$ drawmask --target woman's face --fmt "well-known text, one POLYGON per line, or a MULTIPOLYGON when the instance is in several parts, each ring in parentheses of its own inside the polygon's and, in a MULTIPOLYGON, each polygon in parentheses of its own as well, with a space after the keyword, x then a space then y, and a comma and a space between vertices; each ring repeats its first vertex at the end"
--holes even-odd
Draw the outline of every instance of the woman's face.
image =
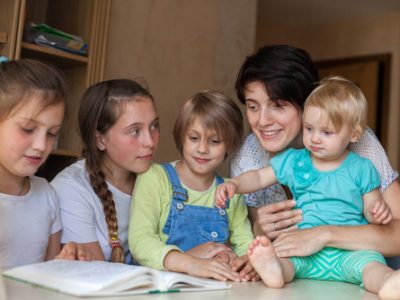
POLYGON ((246 85, 245 93, 247 116, 250 126, 253 132, 257 137, 265 150, 273 154, 290 147, 302 147, 302 142, 301 134, 302 122, 301 111, 288 101, 283 100, 273 101, 270 98, 262 82, 256 81, 246 85))
POLYGON ((131 101, 127 102, 117 122, 103 135, 99 136, 97 144, 99 149, 106 152, 106 165, 115 173, 119 171, 124 172, 142 173, 150 167, 154 154, 158 145, 160 133, 159 128, 159 119, 153 101, 145 97, 136 98, 131 101))

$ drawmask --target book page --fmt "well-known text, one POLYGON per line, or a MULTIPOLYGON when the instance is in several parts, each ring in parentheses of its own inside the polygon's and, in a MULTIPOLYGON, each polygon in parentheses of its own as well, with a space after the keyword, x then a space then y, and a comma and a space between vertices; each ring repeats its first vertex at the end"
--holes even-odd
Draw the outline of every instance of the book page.
POLYGON ((76 295, 82 295, 90 293, 105 291, 112 292, 135 287, 151 285, 153 275, 151 270, 144 267, 98 261, 87 262, 79 261, 57 260, 19 267, 3 272, 5 276, 40 285, 52 289, 76 295))
POLYGON ((197 290, 206 290, 227 289, 231 287, 228 283, 211 279, 196 277, 185 274, 172 272, 160 271, 160 277, 162 277, 157 280, 163 282, 158 284, 161 290, 169 290, 178 289, 182 291, 197 290))

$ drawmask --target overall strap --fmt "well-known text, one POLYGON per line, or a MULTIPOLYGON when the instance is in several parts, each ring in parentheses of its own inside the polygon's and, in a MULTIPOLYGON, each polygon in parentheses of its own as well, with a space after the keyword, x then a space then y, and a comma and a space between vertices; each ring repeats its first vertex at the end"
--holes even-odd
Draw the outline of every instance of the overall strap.
POLYGON ((188 197, 186 189, 183 188, 181 184, 175 168, 169 163, 163 163, 162 166, 165 170, 166 171, 173 190, 172 196, 174 200, 181 201, 187 201, 188 197))
POLYGON ((224 183, 224 179, 220 176, 221 175, 215 174, 216 178, 216 182, 218 186, 219 185, 223 183, 224 183))

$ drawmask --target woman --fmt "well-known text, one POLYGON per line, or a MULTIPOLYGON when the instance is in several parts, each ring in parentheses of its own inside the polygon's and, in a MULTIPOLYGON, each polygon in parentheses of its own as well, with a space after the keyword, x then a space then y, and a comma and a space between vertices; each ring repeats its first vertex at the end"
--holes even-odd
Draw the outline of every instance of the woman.
MULTIPOLYGON (((255 54, 248 57, 240 69, 236 83, 236 91, 241 103, 246 104, 247 116, 252 132, 244 141, 241 148, 231 162, 231 175, 236 176, 248 170, 268 166, 272 156, 290 147, 297 148, 303 147, 301 126, 304 101, 319 80, 317 71, 309 55, 304 50, 284 45, 274 45, 261 48, 255 54)), ((256 235, 265 234, 271 239, 277 238, 274 242, 275 250, 285 257, 294 256, 308 256, 327 246, 352 250, 369 249, 378 251, 387 256, 400 255, 400 229, 398 220, 394 220, 388 225, 342 226, 322 226, 304 230, 297 230, 296 224, 302 220, 301 211, 292 209, 295 204, 288 191, 278 184, 268 188, 245 196, 253 229, 256 235)), ((352 145, 351 149, 361 155, 371 160, 381 175, 381 185, 380 190, 384 199, 391 209, 395 219, 400 219, 400 186, 396 180, 398 173, 392 169, 383 148, 371 130, 367 129, 360 141, 352 145)))

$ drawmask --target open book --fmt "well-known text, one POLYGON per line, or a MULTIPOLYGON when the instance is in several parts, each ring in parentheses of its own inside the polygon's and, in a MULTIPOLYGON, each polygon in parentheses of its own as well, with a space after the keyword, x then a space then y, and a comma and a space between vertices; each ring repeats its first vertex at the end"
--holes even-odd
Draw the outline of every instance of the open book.
POLYGON ((57 260, 56 260, 17 267, 3 272, 3 276, 20 281, 43 287, 71 295, 83 297, 126 295, 166 292, 193 291, 227 289, 231 286, 224 282, 214 280, 195 277, 179 273, 159 271, 145 267, 98 261, 87 262, 81 261, 57 260))

